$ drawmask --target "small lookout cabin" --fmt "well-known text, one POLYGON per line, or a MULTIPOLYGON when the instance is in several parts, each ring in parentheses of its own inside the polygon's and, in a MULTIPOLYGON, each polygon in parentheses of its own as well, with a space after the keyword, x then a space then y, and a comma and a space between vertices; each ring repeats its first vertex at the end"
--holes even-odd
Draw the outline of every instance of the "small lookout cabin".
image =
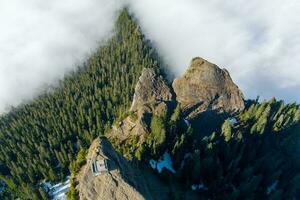
POLYGON ((97 159, 95 158, 92 162, 91 169, 95 177, 96 176, 97 176, 108 171, 107 163, 106 159, 97 159))

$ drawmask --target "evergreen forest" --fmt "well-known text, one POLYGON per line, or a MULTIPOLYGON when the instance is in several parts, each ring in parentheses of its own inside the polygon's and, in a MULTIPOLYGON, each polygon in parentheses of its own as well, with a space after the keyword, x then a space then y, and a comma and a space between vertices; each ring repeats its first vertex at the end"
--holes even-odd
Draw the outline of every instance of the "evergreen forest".
MULTIPOLYGON (((135 86, 144 68, 153 68, 164 77, 163 64, 152 44, 143 34, 135 19, 124 8, 116 21, 113 35, 101 46, 81 65, 73 72, 67 75, 59 83, 57 87, 49 89, 29 103, 21 105, 0 116, 0 186, 5 184, 5 189, 0 195, 0 199, 50 199, 40 185, 43 180, 54 182, 59 182, 71 173, 76 173, 79 166, 84 165, 84 156, 92 141, 96 138, 109 132, 111 126, 129 115, 128 111, 133 98, 135 86)), ((186 122, 178 104, 162 117, 152 115, 150 124, 151 132, 143 145, 137 144, 137 139, 132 137, 121 143, 117 140, 110 140, 116 150, 129 160, 135 159, 147 166, 151 158, 159 158, 166 151, 170 153, 176 173, 172 174, 166 169, 159 175, 168 185, 176 181, 183 189, 170 193, 170 199, 182 199, 182 190, 191 190, 192 185, 197 186, 195 191, 202 199, 228 199, 232 200, 245 199, 268 199, 272 200, 287 199, 300 199, 300 106, 295 103, 288 104, 273 98, 267 101, 249 100, 245 101, 246 108, 242 112, 222 118, 221 123, 210 123, 207 130, 186 122), (133 146, 136 151, 130 151, 133 146)), ((68 196, 69 199, 76 199, 76 193, 73 186, 68 196)), ((202 124, 201 119, 197 124, 202 124)))
POLYGON ((120 13, 115 25, 114 35, 105 44, 95 51, 87 61, 74 72, 70 74, 62 80, 57 88, 53 88, 35 99, 31 103, 22 105, 16 108, 12 108, 10 112, 0 117, 0 178, 7 186, 3 199, 13 199, 17 197, 24 199, 38 199, 47 198, 45 193, 36 185, 42 180, 46 179, 53 182, 61 180, 69 173, 69 165, 81 149, 87 149, 94 138, 104 134, 105 130, 109 129, 114 120, 123 115, 130 106, 136 82, 140 75, 142 69, 147 67, 158 68, 159 64, 158 58, 156 53, 126 10, 120 13))

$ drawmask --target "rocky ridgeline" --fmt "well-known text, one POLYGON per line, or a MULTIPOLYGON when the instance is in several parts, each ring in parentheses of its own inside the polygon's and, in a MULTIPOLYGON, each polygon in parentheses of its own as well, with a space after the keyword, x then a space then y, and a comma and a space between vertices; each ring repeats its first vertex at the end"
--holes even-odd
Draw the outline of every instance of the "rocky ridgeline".
POLYGON ((192 61, 186 72, 183 76, 177 78, 173 81, 172 86, 169 86, 162 76, 157 74, 154 69, 148 68, 144 69, 140 77, 136 86, 132 104, 130 111, 130 115, 118 124, 113 126, 113 130, 112 135, 117 135, 121 140, 125 139, 130 135, 137 135, 141 138, 140 143, 144 141, 143 136, 149 132, 149 128, 151 117, 152 115, 161 116, 170 111, 171 107, 179 103, 184 114, 187 119, 197 118, 201 113, 213 111, 217 113, 223 113, 232 114, 240 111, 244 109, 244 104, 243 95, 236 84, 232 80, 227 70, 225 69, 221 69, 217 66, 201 58, 197 57, 192 60, 192 61))
MULTIPOLYGON (((239 89, 233 82, 229 74, 225 69, 221 69, 217 66, 201 58, 198 57, 193 59, 190 66, 184 75, 174 80, 172 87, 168 85, 162 76, 156 73, 154 69, 146 68, 143 71, 136 86, 132 104, 128 115, 117 124, 113 125, 111 132, 107 134, 109 138, 116 138, 122 142, 131 136, 138 136, 139 140, 137 145, 141 145, 145 140, 150 130, 150 124, 152 115, 162 116, 173 109, 178 102, 186 118, 192 119, 198 117, 201 113, 209 111, 232 114, 244 109, 244 102, 242 93, 239 89)), ((100 143, 98 139, 93 142, 90 148, 87 158, 87 163, 81 170, 77 178, 78 182, 77 190, 81 199, 94 200, 99 199, 103 200, 152 199, 168 199, 168 191, 163 184, 154 177, 151 178, 151 173, 142 172, 131 164, 122 156, 115 151, 109 142, 105 140, 100 143), (98 176, 94 176, 91 170, 92 161, 98 153, 100 148, 100 157, 108 160, 108 172, 98 176)), ((190 197, 187 199, 194 199, 190 197)))
POLYGON ((96 139, 90 147, 86 158, 87 162, 82 168, 76 178, 78 182, 76 189, 78 192, 80 200, 153 200, 155 199, 168 200, 168 190, 155 175, 141 170, 138 165, 138 163, 128 161, 121 155, 115 151, 109 141, 103 138, 104 139, 96 139), (101 174, 96 176, 92 171, 91 166, 95 159, 100 160, 106 160, 107 171, 101 172, 101 174))
POLYGON ((135 179, 136 172, 132 168, 124 158, 116 153, 109 142, 106 140, 96 139, 92 144, 89 150, 87 157, 87 163, 81 170, 77 178, 79 183, 77 187, 79 194, 80 199, 93 200, 128 199, 139 200, 144 199, 142 195, 134 188, 140 186, 138 185, 143 183, 138 183, 139 179, 135 179), (91 165, 95 158, 100 159, 105 159, 107 163, 109 171, 105 172, 102 172, 102 174, 97 176, 94 175, 91 169, 91 165), (128 182, 133 183, 135 187, 131 186, 128 182), (131 176, 126 176, 126 174, 131 174, 131 176))

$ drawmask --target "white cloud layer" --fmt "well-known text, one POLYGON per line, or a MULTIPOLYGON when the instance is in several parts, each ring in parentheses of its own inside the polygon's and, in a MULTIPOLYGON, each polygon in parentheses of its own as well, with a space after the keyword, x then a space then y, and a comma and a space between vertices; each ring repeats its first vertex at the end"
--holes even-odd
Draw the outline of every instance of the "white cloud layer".
MULTIPOLYGON (((250 1, 238 0, 225 1, 217 0, 127 0, 131 10, 137 17, 148 38, 153 41, 173 72, 178 75, 183 73, 187 67, 192 57, 200 56, 229 70, 233 79, 242 89, 247 98, 255 98, 257 94, 267 98, 274 96, 287 101, 300 101, 300 16, 300 0, 254 0, 250 1)), ((79 63, 83 61, 93 49, 97 47, 101 41, 109 36, 115 19, 117 10, 122 7, 124 1, 118 0, 67 0, 63 1, 55 0, 48 1, 34 0, 0 0, 0 112, 4 111, 7 106, 15 106, 37 95, 45 85, 54 84, 79 63)))
POLYGON ((275 96, 288 102, 295 101, 300 102, 300 24, 300 0, 254 0, 250 1, 240 0, 232 0, 228 1, 220 0, 141 0, 130 0, 132 12, 137 16, 144 31, 155 43, 159 51, 163 55, 172 71, 176 74, 183 74, 193 56, 199 56, 228 69, 232 77, 244 92, 246 98, 254 98, 258 95, 264 98, 275 96))
POLYGON ((121 5, 119 0, 66 0, 62 1, 58 0, 43 1, 39 0, 0 0, 0 112, 4 111, 10 106, 16 106, 25 101, 29 100, 38 94, 44 88, 50 84, 54 84, 68 72, 72 70, 88 56, 92 50, 96 48, 102 40, 108 36, 112 30, 117 10, 121 5))

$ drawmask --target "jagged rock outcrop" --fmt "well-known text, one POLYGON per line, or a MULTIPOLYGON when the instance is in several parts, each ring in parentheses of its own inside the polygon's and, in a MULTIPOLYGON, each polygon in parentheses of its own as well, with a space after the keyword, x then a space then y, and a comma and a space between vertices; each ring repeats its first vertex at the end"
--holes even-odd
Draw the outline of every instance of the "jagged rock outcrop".
POLYGON ((190 66, 184 75, 180 77, 175 79, 172 85, 175 93, 176 93, 176 99, 181 105, 183 112, 186 114, 187 118, 193 118, 197 116, 202 112, 211 110, 219 112, 232 113, 243 110, 244 108, 244 104, 243 95, 239 88, 235 85, 226 69, 221 69, 216 65, 209 62, 199 57, 195 57, 192 61, 190 66))
POLYGON ((149 128, 152 115, 162 116, 168 111, 174 100, 174 98, 171 89, 167 84, 163 77, 156 72, 153 68, 144 68, 136 86, 132 104, 130 110, 129 115, 122 121, 118 124, 113 126, 113 130, 110 135, 118 136, 121 140, 126 138, 130 135, 136 135, 140 137, 140 141, 143 142, 144 140, 145 134, 149 133, 149 128))
POLYGON ((162 185, 156 177, 152 174, 144 171, 142 172, 137 164, 130 163, 122 156, 115 151, 107 139, 96 139, 90 147, 87 157, 87 162, 85 166, 83 166, 76 178, 78 182, 76 189, 78 192, 80 200, 136 200, 168 199, 168 190, 166 186, 162 185), (106 159, 108 172, 103 172, 99 175, 95 176, 92 171, 91 166, 94 158, 101 159, 106 159))
MULTIPOLYGON (((130 109, 127 115, 119 122, 113 125, 111 131, 106 135, 112 142, 116 140, 119 148, 132 138, 137 139, 133 144, 129 142, 131 153, 135 153, 146 140, 150 130, 151 117, 154 115, 159 116, 163 116, 168 112, 173 111, 174 105, 176 104, 174 92, 176 93, 176 100, 181 106, 186 118, 195 119, 195 124, 199 124, 196 117, 201 113, 207 111, 211 111, 233 113, 244 109, 243 95, 237 86, 233 83, 228 72, 201 58, 194 58, 186 73, 173 81, 173 90, 168 85, 162 76, 156 73, 154 69, 147 68, 143 70, 136 86, 133 101, 130 109)), ((159 180, 145 167, 134 166, 132 162, 124 158, 125 154, 123 156, 116 152, 108 141, 109 140, 95 140, 89 150, 87 157, 87 164, 81 169, 77 179, 79 183, 76 189, 79 193, 80 199, 93 200, 117 200, 170 199, 168 187, 159 180), (95 176, 90 168, 95 157, 107 160, 109 170, 101 175, 95 176)), ((186 192, 186 199, 199 199, 199 197, 193 197, 194 193, 186 192)), ((205 121, 205 130, 209 128, 205 121)))
POLYGON ((142 72, 142 73, 138 81, 135 89, 135 93, 133 99, 132 105, 130 109, 132 111, 137 111, 142 108, 140 107, 148 106, 152 107, 162 103, 164 103, 172 101, 172 95, 171 91, 169 87, 166 83, 162 76, 157 74, 153 68, 145 68, 142 72))

